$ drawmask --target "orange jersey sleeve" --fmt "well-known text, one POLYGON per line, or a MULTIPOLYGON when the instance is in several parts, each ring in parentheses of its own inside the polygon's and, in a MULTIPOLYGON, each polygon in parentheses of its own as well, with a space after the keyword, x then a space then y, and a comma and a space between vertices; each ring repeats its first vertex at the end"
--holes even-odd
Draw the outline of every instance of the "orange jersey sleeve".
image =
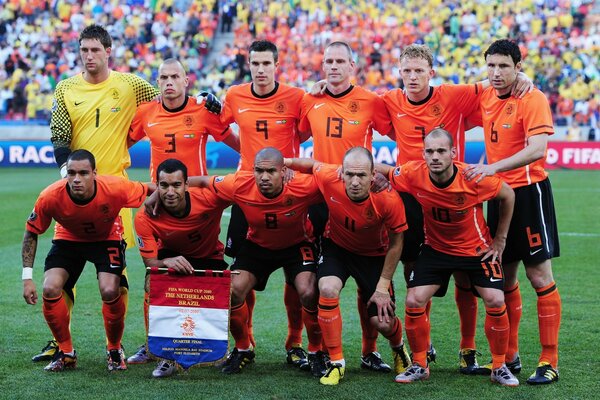
POLYGON ((404 91, 397 89, 386 92, 382 97, 390 116, 395 133, 398 153, 397 164, 402 165, 409 161, 422 159, 423 141, 425 135, 435 128, 442 128, 446 130, 452 135, 457 151, 457 159, 463 162, 465 155, 465 121, 467 117, 477 110, 480 96, 482 92, 482 87, 480 83, 467 85, 457 85, 443 84, 432 88, 428 97, 418 103, 410 101, 404 91))
POLYGON ((240 146, 240 159, 239 170, 249 171, 253 169, 255 155, 260 150, 266 147, 273 147, 281 151, 284 157, 298 157, 300 141, 297 126, 300 114, 300 104, 305 91, 280 83, 276 83, 276 87, 272 93, 261 97, 253 91, 251 83, 231 87, 227 92, 221 115, 221 122, 228 124, 235 122, 239 126, 240 146))
POLYGON ((389 116, 381 98, 375 94, 357 86, 351 86, 348 90, 338 95, 326 94, 322 96, 313 96, 305 93, 302 103, 302 113, 299 128, 302 132, 311 131, 313 139, 313 158, 325 163, 338 164, 342 162, 345 152, 352 147, 361 146, 372 151, 372 144, 373 128, 383 135, 390 134, 391 126, 389 116))
POLYGON ((208 112, 202 104, 197 104, 194 98, 188 97, 182 107, 174 110, 168 110, 160 103, 153 101, 140 105, 130 128, 130 137, 136 141, 146 136, 150 141, 151 152, 150 167, 150 178, 154 183, 156 179, 156 169, 160 163, 169 158, 176 158, 183 162, 188 169, 189 176, 207 175, 206 156, 206 145, 209 134, 217 141, 221 141, 231 134, 231 130, 227 124, 221 123, 219 116, 208 112))
POLYGON ((411 161, 391 171, 389 177, 391 183, 396 190, 411 193, 422 206, 424 219, 425 243, 438 251, 448 254, 460 256, 477 256, 482 251, 490 246, 492 240, 483 215, 483 202, 496 197, 502 186, 502 181, 496 177, 487 177, 477 184, 475 180, 466 181, 463 176, 463 171, 467 164, 455 162, 455 174, 451 181, 443 187, 439 187, 432 183, 426 163, 422 161, 411 161))
POLYGON ((138 237, 139 250, 142 257, 149 258, 156 258, 160 249, 169 249, 185 257, 196 258, 223 259, 224 246, 219 240, 221 216, 224 209, 229 206, 228 202, 222 200, 209 189, 190 188, 186 195, 187 205, 185 215, 181 217, 176 217, 164 211, 157 217, 151 218, 143 211, 138 212, 135 217, 135 226, 138 237))
POLYGON ((276 250, 286 248, 303 241, 313 241, 312 226, 308 217, 308 206, 322 202, 323 199, 312 175, 296 174, 293 179, 285 185, 281 194, 274 198, 268 198, 262 195, 256 185, 253 173, 245 171, 240 171, 235 174, 224 177, 217 177, 213 179, 212 189, 225 198, 232 196, 236 204, 240 206, 247 220, 249 227, 247 235, 247 239, 265 248, 276 250))
POLYGON ((381 256, 386 254, 389 246, 389 240, 388 231, 399 233, 407 229, 404 206, 398 193, 394 191, 383 191, 379 193, 371 193, 367 199, 359 203, 351 201, 346 194, 344 182, 337 177, 338 165, 323 164, 317 163, 313 170, 317 183, 329 208, 329 219, 323 236, 330 238, 333 242, 351 252, 367 256, 381 256))
MULTIPOLYGON (((488 88, 483 94, 481 101, 481 114, 483 123, 486 153, 487 159, 490 164, 509 157, 526 147, 528 138, 534 135, 541 134, 553 135, 554 131, 554 126, 548 101, 543 93, 536 89, 519 100, 513 97, 499 98, 493 88, 488 88)), ((547 174, 544 168, 545 157, 530 164, 508 171, 497 173, 501 178, 514 188, 532 184, 546 179, 547 174)))
POLYGON ((53 219, 56 221, 54 239, 81 242, 89 242, 122 239, 123 228, 119 213, 122 208, 129 208, 140 207, 147 195, 147 186, 139 182, 132 182, 119 177, 109 176, 96 176, 96 192, 92 199, 85 203, 75 202, 68 193, 66 180, 59 181, 51 185, 41 193, 27 222, 26 229, 37 234, 45 232, 53 219))

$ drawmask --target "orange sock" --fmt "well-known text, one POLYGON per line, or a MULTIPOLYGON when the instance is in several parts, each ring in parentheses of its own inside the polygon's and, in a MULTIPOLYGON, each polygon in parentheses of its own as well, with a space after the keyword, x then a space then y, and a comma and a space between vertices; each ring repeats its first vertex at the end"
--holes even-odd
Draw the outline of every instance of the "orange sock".
POLYGON ((49 298, 43 297, 43 314, 50 329, 55 339, 57 340, 60 350, 66 353, 73 353, 73 344, 69 326, 70 322, 70 313, 66 302, 61 292, 61 295, 55 298, 49 298))
POLYGON ((309 310, 302 306, 302 317, 304 324, 306 328, 308 340, 308 352, 314 353, 321 349, 322 336, 322 332, 319 324, 318 317, 318 309, 314 310, 309 310))
POLYGON ((515 286, 510 288, 506 288, 504 292, 505 298, 505 304, 506 304, 510 327, 508 348, 506 354, 506 361, 510 362, 514 360, 519 351, 519 329, 522 312, 522 300, 518 281, 515 286))
POLYGON ((377 352, 377 344, 378 332, 376 328, 370 323, 370 319, 368 313, 366 302, 363 302, 361 289, 357 289, 357 306, 360 318, 360 322, 362 331, 362 355, 366 355, 372 352, 377 352))
POLYGON ((501 307, 495 308, 486 307, 485 329, 485 333, 488 340, 492 357, 492 368, 495 369, 499 368, 505 363, 505 354, 508 346, 509 334, 509 321, 505 304, 501 307))
POLYGON ((248 326, 249 310, 245 300, 242 304, 231 308, 230 326, 230 330, 235 342, 235 347, 239 349, 245 350, 251 347, 251 342, 250 342, 248 326))
POLYGON ((248 334, 251 345, 254 347, 256 346, 255 340, 253 332, 253 311, 255 306, 256 298, 255 291, 251 290, 246 297, 245 302, 247 304, 248 314, 248 318, 247 322, 248 328, 248 334))
POLYGON ((543 288, 535 289, 538 297, 537 304, 540 342, 542 346, 542 351, 539 362, 549 362, 554 368, 558 368, 558 341, 561 318, 561 311, 562 305, 560 296, 557 288, 555 282, 552 283, 543 288))
POLYGON ((290 285, 286 283, 284 289, 284 303, 286 308, 288 323, 288 333, 285 344, 286 350, 288 350, 294 345, 302 345, 303 316, 302 309, 298 293, 293 285, 290 285))
POLYGON ((148 292, 144 292, 143 311, 145 327, 146 332, 146 336, 148 335, 149 327, 149 307, 150 297, 148 292))
POLYGON ((327 298, 320 296, 319 298, 318 313, 318 319, 321 329, 324 341, 329 353, 330 359, 334 361, 343 360, 342 335, 342 317, 339 306, 339 298, 327 298))
POLYGON ((392 333, 388 335, 384 335, 389 342, 391 347, 394 348, 399 346, 402 342, 402 325, 400 319, 397 317, 395 317, 394 325, 392 331, 392 333))
POLYGON ((120 349, 124 328, 126 308, 123 297, 119 294, 118 297, 108 302, 103 302, 102 311, 107 341, 107 350, 116 350, 120 349))
POLYGON ((410 347, 413 352, 413 361, 423 367, 427 366, 427 351, 429 347, 430 335, 430 327, 429 320, 426 313, 426 307, 420 308, 405 308, 405 328, 410 347))
POLYGON ((478 304, 477 299, 470 288, 465 288, 455 285, 455 299, 458 310, 460 321, 460 332, 461 334, 460 349, 476 349, 475 339, 477 320, 477 316, 478 304))

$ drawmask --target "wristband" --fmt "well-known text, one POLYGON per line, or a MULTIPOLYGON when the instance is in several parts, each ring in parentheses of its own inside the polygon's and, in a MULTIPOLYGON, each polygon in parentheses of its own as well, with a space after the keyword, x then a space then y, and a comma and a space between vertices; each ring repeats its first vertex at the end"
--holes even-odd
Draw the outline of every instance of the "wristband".
POLYGON ((23 267, 22 270, 22 280, 27 280, 32 279, 33 273, 33 268, 31 267, 23 267))

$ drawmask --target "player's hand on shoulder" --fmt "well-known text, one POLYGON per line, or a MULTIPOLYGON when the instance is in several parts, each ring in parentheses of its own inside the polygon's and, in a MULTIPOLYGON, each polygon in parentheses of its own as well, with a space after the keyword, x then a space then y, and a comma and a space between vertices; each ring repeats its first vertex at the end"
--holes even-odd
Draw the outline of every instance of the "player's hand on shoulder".
POLYGON ((37 296, 36 286, 32 279, 27 279, 23 280, 23 296, 27 304, 34 305, 37 303, 38 295, 37 296))
POLYGON ((375 172, 374 179, 371 185, 371 189, 370 190, 375 193, 377 193, 381 192, 385 190, 390 191, 392 190, 392 187, 385 175, 379 172, 375 172))
POLYGON ((196 100, 197 104, 202 104, 204 101, 204 107, 210 112, 216 114, 220 114, 222 106, 218 98, 213 94, 207 91, 203 91, 196 96, 196 100))
POLYGON ((515 81, 512 88, 511 93, 512 97, 521 98, 535 89, 535 86, 533 82, 525 73, 519 72, 515 81))
POLYGON ((485 164, 479 163, 481 164, 471 164, 467 166, 463 172, 464 177, 468 181, 475 179, 477 183, 481 181, 485 176, 491 176, 495 175, 496 171, 495 167, 492 165, 485 164))
POLYGON ((295 171, 289 168, 286 168, 283 175, 283 183, 286 184, 293 180, 293 179, 295 175, 295 171))
POLYGON ((322 96, 325 92, 327 85, 327 81, 325 80, 320 80, 313 85, 310 90, 309 93, 314 96, 322 96))
POLYGON ((158 191, 156 191, 147 197, 143 204, 144 211, 149 217, 153 218, 159 215, 160 204, 158 191))

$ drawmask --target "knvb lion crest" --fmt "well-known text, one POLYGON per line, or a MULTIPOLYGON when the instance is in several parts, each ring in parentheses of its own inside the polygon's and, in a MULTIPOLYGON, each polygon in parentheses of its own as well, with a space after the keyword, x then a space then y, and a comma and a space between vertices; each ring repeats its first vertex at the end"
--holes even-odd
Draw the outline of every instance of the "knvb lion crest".
POLYGON ((355 113, 356 113, 359 111, 360 107, 358 102, 356 101, 350 101, 348 108, 350 112, 355 113))
POLYGON ((182 328, 182 335, 185 336, 189 336, 193 337, 194 335, 194 330, 196 326, 196 325, 193 319, 188 315, 184 320, 184 321, 180 327, 182 328))
POLYGON ((275 111, 280 114, 283 114, 286 110, 286 106, 284 102, 280 101, 276 103, 275 107, 275 111))
POLYGON ((120 95, 119 91, 115 88, 114 87, 111 91, 111 96, 114 100, 118 100, 120 96, 120 95))
POLYGON ((511 115, 514 111, 514 104, 512 103, 510 103, 505 107, 505 111, 507 115, 511 115))
POLYGON ((183 121, 185 126, 189 128, 192 127, 193 123, 194 122, 192 117, 190 116, 185 116, 184 121, 183 121))
POLYGON ((464 195, 462 194, 457 194, 455 198, 455 203, 459 206, 465 205, 464 204, 466 200, 464 195))
POLYGON ((437 117, 441 116, 443 112, 443 108, 438 104, 434 104, 430 109, 431 115, 437 117))
POLYGON ((287 207, 292 205, 294 202, 294 197, 289 195, 286 195, 282 200, 282 204, 287 207))

